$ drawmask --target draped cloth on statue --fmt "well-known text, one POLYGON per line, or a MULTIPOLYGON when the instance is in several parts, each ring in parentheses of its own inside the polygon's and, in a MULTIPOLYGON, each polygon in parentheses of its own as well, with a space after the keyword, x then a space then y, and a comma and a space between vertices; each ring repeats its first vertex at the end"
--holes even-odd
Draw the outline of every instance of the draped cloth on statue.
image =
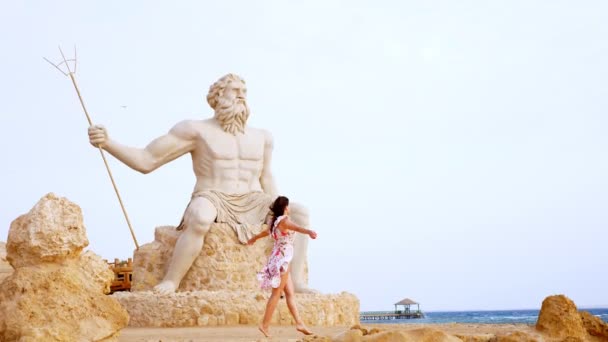
MULTIPOLYGON (((273 197, 263 192, 258 191, 241 194, 228 194, 213 190, 206 190, 193 193, 191 200, 197 197, 202 197, 207 199, 213 204, 217 211, 217 216, 215 221, 219 223, 226 223, 233 229, 241 243, 245 243, 252 237, 261 231, 262 226, 269 213, 269 207, 274 199, 273 197)), ((188 214, 188 206, 176 230, 181 230, 187 228, 185 219, 188 214)))

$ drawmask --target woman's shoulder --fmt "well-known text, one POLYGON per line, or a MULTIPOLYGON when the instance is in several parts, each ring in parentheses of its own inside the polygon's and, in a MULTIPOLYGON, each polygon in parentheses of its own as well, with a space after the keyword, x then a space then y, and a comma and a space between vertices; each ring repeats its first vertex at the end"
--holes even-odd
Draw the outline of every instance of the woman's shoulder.
POLYGON ((282 215, 278 217, 275 222, 278 224, 279 223, 285 221, 285 222, 289 220, 289 216, 287 215, 282 215))
POLYGON ((287 215, 282 215, 278 217, 277 218, 275 221, 274 226, 277 227, 282 224, 289 221, 289 216, 287 215))

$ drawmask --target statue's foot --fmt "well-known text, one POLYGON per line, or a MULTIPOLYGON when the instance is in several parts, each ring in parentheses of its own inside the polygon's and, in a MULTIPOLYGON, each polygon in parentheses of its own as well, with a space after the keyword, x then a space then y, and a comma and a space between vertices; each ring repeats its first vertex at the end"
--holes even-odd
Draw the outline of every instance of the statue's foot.
POLYGON ((310 288, 306 285, 302 284, 294 284, 294 291, 297 293, 319 294, 321 292, 310 288))
POLYGON ((155 293, 165 295, 174 293, 176 289, 176 285, 171 281, 165 280, 155 286, 153 290, 155 293))
POLYGON ((306 335, 311 335, 314 333, 308 329, 304 324, 299 324, 296 326, 296 330, 306 335))

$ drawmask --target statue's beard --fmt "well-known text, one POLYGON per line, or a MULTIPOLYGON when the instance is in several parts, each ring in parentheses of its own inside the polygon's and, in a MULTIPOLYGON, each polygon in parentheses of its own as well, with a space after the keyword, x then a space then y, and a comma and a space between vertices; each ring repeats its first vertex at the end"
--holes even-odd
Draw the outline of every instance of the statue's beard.
POLYGON ((250 113, 249 107, 244 99, 236 99, 232 101, 220 98, 215 111, 215 117, 225 132, 235 135, 237 132, 244 133, 246 122, 250 113))

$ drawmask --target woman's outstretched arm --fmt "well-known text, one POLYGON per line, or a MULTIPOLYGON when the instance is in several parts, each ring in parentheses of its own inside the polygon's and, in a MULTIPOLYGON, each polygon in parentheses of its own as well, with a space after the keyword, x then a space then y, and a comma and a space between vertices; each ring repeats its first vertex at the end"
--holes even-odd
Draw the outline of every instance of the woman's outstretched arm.
POLYGON ((288 219, 281 221, 278 226, 278 227, 286 229, 295 231, 303 234, 308 235, 313 239, 316 239, 317 235, 315 231, 303 228, 299 226, 294 223, 289 219, 288 219))
POLYGON ((270 230, 271 229, 267 228, 247 241, 247 245, 252 245, 259 239, 267 236, 270 234, 270 230))

